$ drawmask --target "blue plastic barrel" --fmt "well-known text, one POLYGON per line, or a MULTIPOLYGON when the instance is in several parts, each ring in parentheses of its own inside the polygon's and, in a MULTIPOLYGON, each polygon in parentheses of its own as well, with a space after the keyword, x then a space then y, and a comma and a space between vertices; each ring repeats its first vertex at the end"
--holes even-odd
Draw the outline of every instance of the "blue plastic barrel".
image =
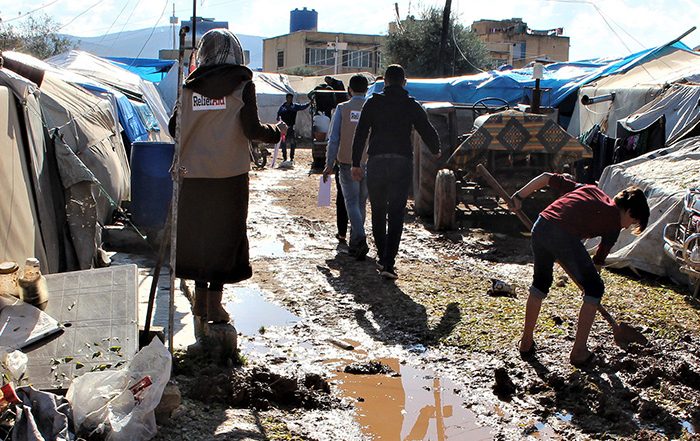
POLYGON ((168 210, 172 195, 172 182, 169 170, 174 156, 174 144, 165 142, 144 142, 138 141, 132 143, 131 154, 131 203, 130 208, 133 222, 138 226, 148 228, 163 228, 168 215, 168 210))

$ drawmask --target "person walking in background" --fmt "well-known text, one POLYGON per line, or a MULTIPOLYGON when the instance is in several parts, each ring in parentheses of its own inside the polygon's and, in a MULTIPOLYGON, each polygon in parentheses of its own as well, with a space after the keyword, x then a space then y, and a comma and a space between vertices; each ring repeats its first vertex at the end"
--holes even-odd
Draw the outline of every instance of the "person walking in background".
POLYGON ((557 191, 562 195, 541 212, 532 229, 531 245, 534 257, 534 273, 527 300, 523 332, 519 348, 522 358, 535 355, 536 347, 533 336, 543 299, 547 296, 553 280, 553 266, 556 260, 584 291, 583 303, 580 310, 574 344, 570 356, 570 362, 577 367, 589 363, 593 356, 587 347, 587 340, 605 287, 599 273, 607 255, 617 240, 622 229, 635 226, 633 233, 638 234, 646 228, 650 212, 646 198, 641 189, 633 187, 622 190, 612 199, 596 186, 579 184, 560 174, 543 173, 513 194, 510 209, 516 213, 520 210, 522 201, 535 192, 547 186, 557 191), (592 260, 581 240, 601 236, 601 242, 592 260))
POLYGON ((288 93, 286 96, 286 101, 278 108, 277 117, 278 121, 282 121, 288 126, 286 135, 282 141, 280 146, 282 150, 283 157, 283 161, 287 161, 287 150, 286 145, 289 141, 290 151, 289 159, 290 161, 290 166, 294 160, 296 145, 295 127, 297 112, 305 109, 310 106, 311 102, 304 104, 293 103, 294 94, 288 93))
MULTIPOLYGON (((338 105, 332 120, 327 152, 326 165, 323 174, 325 181, 330 173, 335 172, 337 186, 339 186, 345 201, 345 206, 351 227, 349 254, 359 260, 363 260, 369 250, 367 243, 364 225, 366 216, 367 187, 365 178, 358 181, 353 180, 351 171, 352 163, 352 141, 365 99, 368 83, 366 77, 358 74, 350 78, 348 93, 352 99, 338 105)), ((366 154, 361 161, 362 168, 366 166, 366 154)))
POLYGON ((352 150, 352 178, 359 182, 365 174, 361 166, 367 140, 369 135, 368 156, 366 178, 372 213, 372 231, 377 250, 378 263, 381 275, 386 278, 396 279, 395 260, 399 248, 403 227, 405 209, 412 178, 413 147, 411 141, 411 131, 415 128, 429 149, 436 157, 440 157, 440 141, 437 131, 430 123, 426 112, 417 101, 408 95, 404 87, 406 83, 405 70, 399 65, 392 65, 387 68, 384 76, 385 86, 383 92, 371 96, 363 107, 355 133, 352 150))
MULTIPOLYGON (((204 34, 198 45, 197 57, 198 67, 187 77, 183 86, 181 114, 180 167, 183 171, 178 207, 176 273, 177 277, 195 280, 193 314, 202 319, 217 323, 230 321, 229 315, 221 303, 224 284, 237 282, 250 278, 252 274, 247 233, 247 218, 249 197, 250 139, 276 144, 286 129, 284 121, 276 125, 260 124, 252 72, 244 64, 243 50, 237 37, 227 29, 213 29, 204 34)), ((173 135, 176 115, 172 115, 170 127, 173 135)))

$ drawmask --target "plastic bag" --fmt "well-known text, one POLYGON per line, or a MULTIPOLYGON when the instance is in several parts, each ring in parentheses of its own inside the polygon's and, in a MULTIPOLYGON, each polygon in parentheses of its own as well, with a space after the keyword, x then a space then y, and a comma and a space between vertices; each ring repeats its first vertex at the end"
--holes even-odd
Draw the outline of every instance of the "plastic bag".
POLYGON ((28 359, 27 355, 20 351, 5 347, 0 347, 0 363, 2 367, 6 372, 11 380, 17 382, 22 377, 26 370, 28 359))
POLYGON ((165 387, 170 377, 172 359, 170 354, 159 339, 154 338, 152 342, 137 353, 131 362, 120 370, 113 370, 87 373, 75 379, 69 388, 66 396, 73 408, 73 416, 78 435, 85 437, 103 434, 108 441, 131 441, 150 440, 157 432, 154 410, 159 403, 165 387))

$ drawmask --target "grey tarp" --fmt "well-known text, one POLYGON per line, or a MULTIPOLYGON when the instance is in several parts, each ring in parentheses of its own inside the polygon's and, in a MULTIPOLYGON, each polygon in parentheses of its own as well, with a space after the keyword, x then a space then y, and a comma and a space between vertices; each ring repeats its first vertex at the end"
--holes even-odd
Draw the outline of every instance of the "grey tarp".
POLYGON ((165 106, 160 94, 152 82, 144 80, 138 75, 126 69, 120 67, 107 60, 83 51, 72 50, 65 53, 57 55, 46 60, 49 64, 81 74, 117 89, 124 93, 131 98, 141 99, 146 103, 156 118, 160 127, 156 140, 171 141, 168 131, 169 111, 165 106))
POLYGON ((700 123, 700 86, 696 84, 674 84, 661 95, 626 118, 618 122, 623 128, 632 132, 639 132, 650 126, 660 118, 665 117, 665 138, 667 144, 671 144, 678 140, 700 123))
MULTIPOLYGON (((610 196, 631 185, 638 186, 644 190, 650 209, 649 225, 641 235, 635 236, 626 230, 622 231, 616 244, 605 263, 612 267, 630 267, 662 276, 669 276, 680 279, 677 269, 677 264, 664 253, 663 229, 666 224, 677 221, 681 211, 682 200, 687 188, 700 186, 700 136, 678 142, 673 145, 618 164, 605 167, 598 186, 610 196)), ((591 247, 598 241, 590 240, 586 245, 591 247)))
POLYGON ((41 88, 42 92, 41 101, 45 122, 55 141, 56 157, 62 183, 66 191, 66 213, 68 224, 78 260, 78 267, 83 269, 92 267, 94 256, 101 243, 101 226, 110 220, 116 204, 128 198, 130 185, 130 169, 116 120, 116 112, 109 100, 99 98, 76 86, 58 79, 50 72, 46 72, 41 88))
POLYGON ((0 69, 0 132, 0 190, 3 196, 0 200, 0 259, 21 262, 28 257, 35 256, 45 262, 47 257, 41 232, 37 205, 34 195, 31 162, 27 155, 30 150, 25 144, 27 137, 23 132, 23 115, 18 112, 18 104, 25 100, 35 100, 36 91, 33 85, 4 69, 0 69))

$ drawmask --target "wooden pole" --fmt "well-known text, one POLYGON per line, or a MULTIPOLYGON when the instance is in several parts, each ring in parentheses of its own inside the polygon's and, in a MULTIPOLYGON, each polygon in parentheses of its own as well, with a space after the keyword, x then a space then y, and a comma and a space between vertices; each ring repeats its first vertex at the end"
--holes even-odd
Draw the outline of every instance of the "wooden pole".
POLYGON ((179 191, 180 184, 182 177, 179 154, 180 150, 180 139, 182 96, 182 90, 184 66, 185 39, 186 35, 189 30, 187 27, 182 27, 179 34, 178 71, 178 81, 176 110, 175 145, 172 169, 173 185, 171 204, 170 237, 171 241, 169 267, 170 265, 170 287, 169 306, 168 329, 168 339, 169 349, 172 355, 174 349, 174 325, 175 295, 177 236, 177 222, 179 191))
POLYGON ((443 14, 440 43, 438 55, 438 61, 437 72, 443 76, 447 75, 447 69, 445 63, 445 53, 447 45, 447 40, 449 31, 451 10, 451 0, 445 0, 445 6, 443 10, 443 14))

